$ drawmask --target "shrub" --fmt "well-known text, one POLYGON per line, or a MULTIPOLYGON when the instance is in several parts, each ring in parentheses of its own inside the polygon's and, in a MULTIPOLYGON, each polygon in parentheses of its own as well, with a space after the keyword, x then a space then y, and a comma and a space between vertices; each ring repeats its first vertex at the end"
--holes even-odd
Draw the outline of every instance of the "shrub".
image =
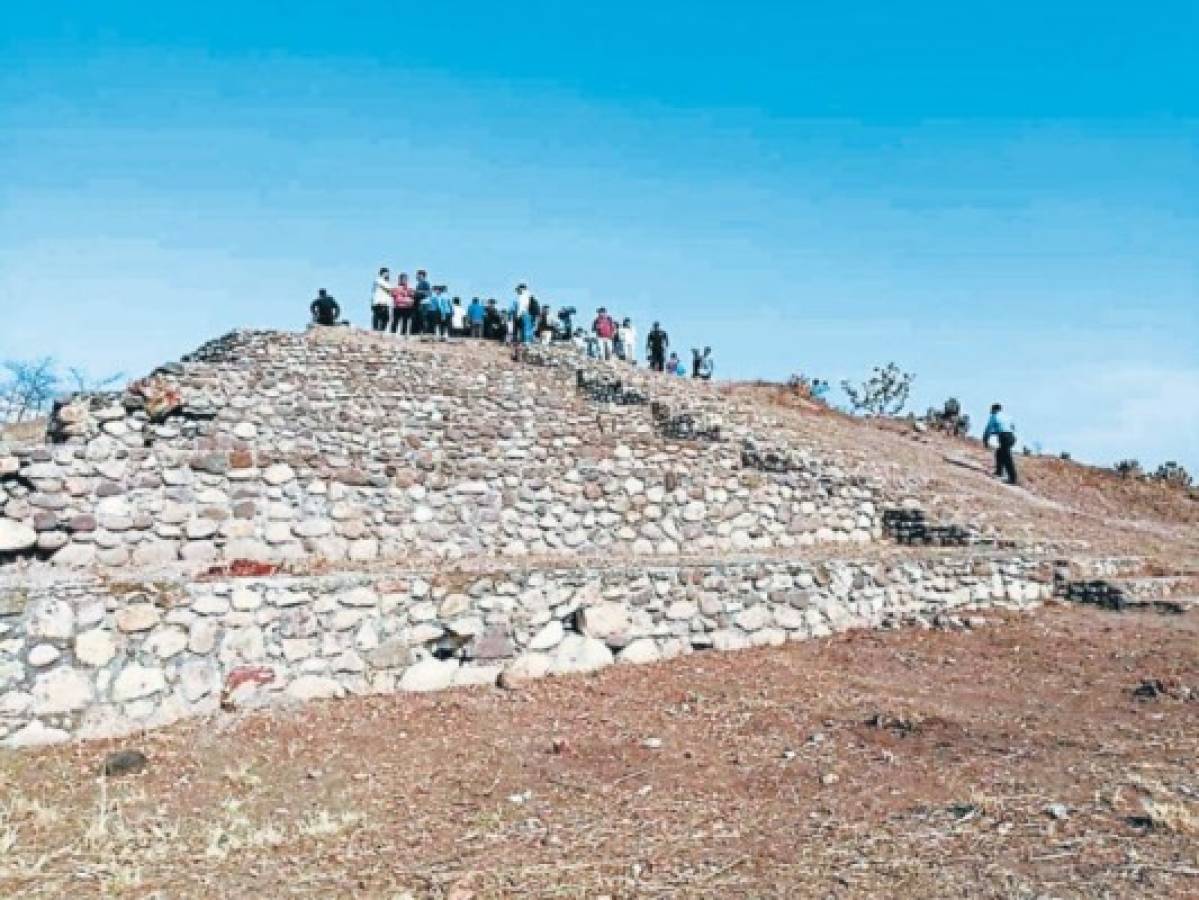
POLYGON ((915 378, 915 374, 902 371, 893 361, 882 367, 874 367, 872 376, 857 387, 847 380, 841 381, 841 386, 848 397, 853 411, 857 413, 878 416, 896 416, 903 410, 909 398, 912 384, 915 378))

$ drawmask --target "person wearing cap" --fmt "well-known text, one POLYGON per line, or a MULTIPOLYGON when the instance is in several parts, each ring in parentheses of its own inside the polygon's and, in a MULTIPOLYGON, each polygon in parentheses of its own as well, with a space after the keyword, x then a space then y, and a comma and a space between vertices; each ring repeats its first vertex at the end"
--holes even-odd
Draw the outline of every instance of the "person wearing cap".
POLYGON ((651 370, 661 372, 665 370, 666 351, 669 346, 669 339, 666 331, 662 329, 659 322, 654 322, 652 328, 647 337, 647 351, 649 358, 651 370))
POLYGON ((392 287, 388 268, 384 267, 379 270, 372 287, 372 331, 381 332, 387 328, 392 302, 392 287))
POLYGON ((592 330, 598 339, 600 347, 600 356, 605 360, 611 360, 613 349, 613 340, 616 334, 617 327, 615 322, 604 307, 597 309, 597 316, 593 323, 592 330))
POLYGON ((1014 422, 1011 417, 1004 412, 1001 404, 996 403, 991 406, 990 414, 982 438, 984 447, 988 447, 990 438, 995 435, 997 442, 995 453, 995 478, 1005 478, 1009 484, 1014 485, 1018 483, 1017 473, 1012 451, 1017 441, 1014 422))

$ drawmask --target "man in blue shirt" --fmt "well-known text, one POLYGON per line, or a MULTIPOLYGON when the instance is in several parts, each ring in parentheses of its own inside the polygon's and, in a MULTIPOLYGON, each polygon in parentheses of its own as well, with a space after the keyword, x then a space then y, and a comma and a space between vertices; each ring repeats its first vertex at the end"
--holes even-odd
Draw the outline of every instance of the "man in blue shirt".
POLYGON ((474 297, 467 311, 467 321, 469 326, 471 338, 482 338, 485 318, 485 307, 478 297, 474 297))
POLYGON ((1009 484, 1013 485, 1017 484, 1017 474, 1012 451, 1016 441, 1015 427, 1012 418, 1004 413, 1001 405, 997 403, 991 407, 991 413, 985 428, 983 436, 984 446, 989 446, 989 440, 993 435, 998 439, 995 453, 996 465, 995 477, 1006 477, 1009 484))
POLYGON ((428 333, 432 330, 431 325, 427 321, 429 306, 428 302, 432 294, 432 289, 425 270, 421 269, 416 271, 416 279, 413 291, 414 309, 413 314, 414 318, 412 334, 428 333))
POLYGON ((434 289, 434 298, 436 302, 434 311, 436 326, 436 332, 443 340, 448 337, 452 315, 452 300, 446 292, 446 285, 436 285, 434 289))

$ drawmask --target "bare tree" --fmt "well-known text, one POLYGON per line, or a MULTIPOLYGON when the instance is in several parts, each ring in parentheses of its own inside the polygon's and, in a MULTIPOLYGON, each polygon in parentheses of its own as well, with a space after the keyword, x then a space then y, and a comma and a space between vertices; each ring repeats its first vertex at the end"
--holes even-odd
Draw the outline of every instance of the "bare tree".
POLYGON ((92 378, 83 370, 77 367, 68 367, 67 372, 67 377, 72 390, 77 393, 86 393, 103 391, 115 385, 124 378, 124 373, 120 372, 98 378, 92 378))
POLYGON ((0 421, 18 422, 46 413, 56 399, 70 392, 86 393, 106 390, 125 377, 120 373, 100 378, 91 378, 81 368, 69 367, 63 375, 54 357, 44 357, 36 360, 5 360, 1 366, 6 375, 0 378, 0 421))
POLYGON ((32 361, 10 360, 4 362, 3 367, 8 376, 0 385, 0 415, 4 420, 20 422, 29 417, 38 415, 46 411, 61 390, 62 385, 56 363, 51 356, 32 361))

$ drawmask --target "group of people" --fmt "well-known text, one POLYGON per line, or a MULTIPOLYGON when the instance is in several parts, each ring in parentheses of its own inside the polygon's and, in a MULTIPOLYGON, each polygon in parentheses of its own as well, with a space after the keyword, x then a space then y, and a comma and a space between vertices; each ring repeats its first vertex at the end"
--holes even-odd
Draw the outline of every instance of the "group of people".
MULTIPOLYGON (((628 316, 618 322, 604 307, 599 308, 589 330, 574 327, 575 307, 563 307, 553 314, 550 306, 539 301, 524 283, 517 285, 514 298, 505 309, 494 298, 482 299, 476 296, 466 305, 460 297, 450 297, 445 285, 431 283, 426 270, 417 270, 413 279, 401 272, 393 281, 388 267, 380 268, 370 291, 371 327, 376 332, 388 332, 402 336, 428 335, 445 339, 456 336, 510 342, 518 354, 522 345, 568 340, 589 357, 606 360, 619 359, 637 365, 637 331, 628 316)), ((677 353, 670 350, 669 336, 657 321, 647 336, 646 349, 650 370, 681 376, 687 376, 689 370, 677 353)), ((311 304, 312 318, 317 325, 345 325, 339 303, 322 288, 311 304)), ((710 380, 715 372, 710 346, 703 350, 693 349, 690 373, 694 378, 710 380)))
MULTIPOLYGON (((601 306, 589 332, 577 328, 573 336, 576 346, 590 357, 608 360, 615 358, 637 365, 637 338, 636 331, 630 319, 625 317, 620 324, 601 306)), ((674 350, 667 354, 670 345, 668 333, 655 321, 646 339, 646 352, 650 370, 686 377, 689 370, 674 350)), ((693 348, 690 374, 695 378, 710 380, 714 373, 714 363, 710 346, 700 351, 693 348)))
POLYGON ((485 307, 477 296, 468 307, 462 304, 461 298, 448 296, 446 285, 431 285, 426 270, 417 270, 411 284, 407 273, 400 273, 393 283, 388 267, 380 268, 372 286, 371 299, 372 329, 377 332, 386 332, 405 336, 426 334, 443 338, 473 336, 482 337, 487 316, 485 307))
MULTIPOLYGON (((599 308, 589 330, 574 327, 575 307, 565 307, 552 318, 550 306, 540 303, 524 283, 517 285, 514 299, 504 311, 493 297, 484 301, 476 296, 465 307, 459 297, 449 298, 445 285, 431 285, 426 270, 417 270, 413 283, 404 272, 393 283, 388 267, 380 268, 371 290, 372 330, 402 335, 433 335, 444 339, 452 336, 512 342, 517 355, 523 346, 537 342, 569 341, 591 358, 637 363, 637 332, 628 316, 619 321, 604 307, 599 308)), ((994 404, 984 432, 983 443, 987 447, 992 437, 996 438, 995 475, 1014 485, 1018 481, 1013 452, 1016 443, 1015 424, 999 404, 994 404)), ((669 335, 656 321, 646 338, 646 351, 650 370, 685 377, 689 370, 676 351, 670 349, 669 335)), ((343 325, 340 306, 322 287, 310 307, 315 324, 327 326, 343 325)), ((710 346, 692 350, 691 377, 710 381, 715 371, 710 346)))

